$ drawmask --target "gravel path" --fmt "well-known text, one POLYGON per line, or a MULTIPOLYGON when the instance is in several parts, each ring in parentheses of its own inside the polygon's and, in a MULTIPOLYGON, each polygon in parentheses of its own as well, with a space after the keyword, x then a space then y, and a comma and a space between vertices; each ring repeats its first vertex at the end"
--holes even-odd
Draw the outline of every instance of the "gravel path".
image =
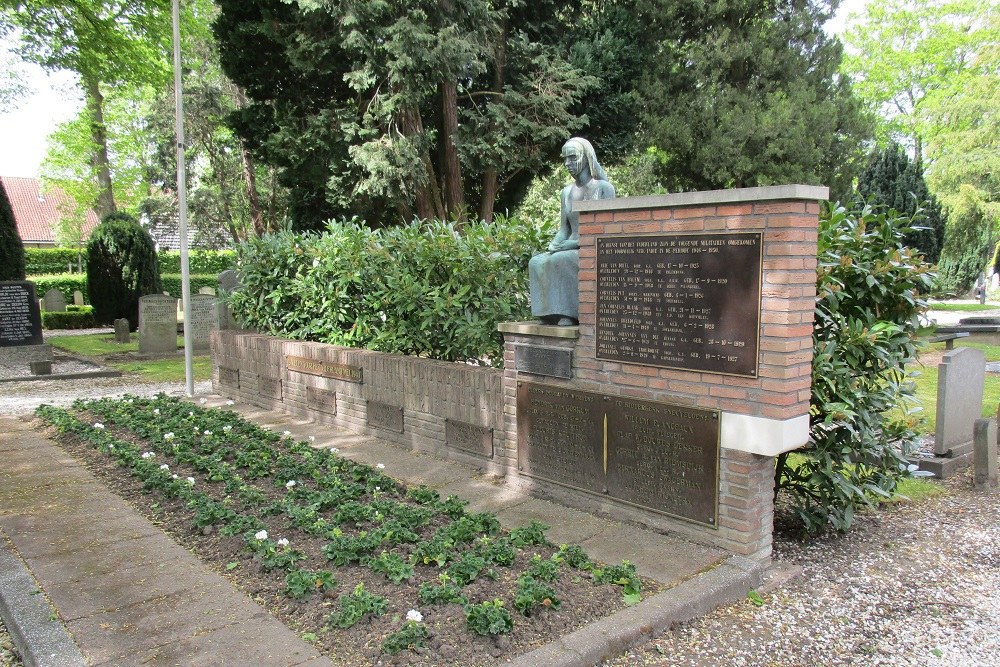
POLYGON ((803 577, 767 595, 759 608, 747 600, 718 609, 707 616, 674 629, 619 658, 605 663, 605 667, 631 667, 654 665, 677 667, 741 666, 824 667, 846 665, 909 667, 984 667, 997 664, 1000 641, 1000 492, 973 492, 968 473, 941 483, 947 494, 918 502, 900 503, 860 516, 856 528, 844 536, 832 535, 806 544, 787 537, 776 538, 775 560, 803 566, 803 577))
POLYGON ((14 651, 14 644, 1 619, 0 621, 0 667, 22 667, 23 663, 14 651))
MULTIPOLYGON (((81 379, 13 382, 0 383, 0 415, 30 415, 41 403, 65 407, 80 398, 109 396, 119 397, 125 394, 152 396, 161 392, 171 395, 184 396, 184 384, 167 382, 155 383, 143 383, 128 375, 115 378, 89 378, 81 379)), ((196 395, 211 393, 211 381, 195 382, 194 390, 196 395)))

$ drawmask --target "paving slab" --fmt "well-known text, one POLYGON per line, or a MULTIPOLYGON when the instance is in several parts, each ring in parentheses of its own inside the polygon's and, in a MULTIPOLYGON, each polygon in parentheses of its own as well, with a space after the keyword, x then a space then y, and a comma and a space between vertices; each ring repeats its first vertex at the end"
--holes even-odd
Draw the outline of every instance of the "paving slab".
POLYGON ((523 502, 497 511, 497 515, 504 527, 508 529, 529 524, 532 521, 539 521, 549 526, 545 536, 554 544, 582 544, 587 540, 615 526, 615 522, 575 509, 556 504, 547 500, 528 497, 523 502))

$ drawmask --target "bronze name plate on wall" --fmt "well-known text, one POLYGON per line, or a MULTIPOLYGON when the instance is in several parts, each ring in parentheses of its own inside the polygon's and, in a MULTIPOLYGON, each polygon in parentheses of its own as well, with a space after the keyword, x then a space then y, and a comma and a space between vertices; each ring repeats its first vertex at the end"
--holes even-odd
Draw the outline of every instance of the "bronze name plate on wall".
POLYGON ((367 403, 367 425, 371 427, 377 427, 402 433, 404 429, 403 408, 379 402, 369 400, 367 403))
POLYGON ((337 415, 337 396, 336 392, 310 387, 306 387, 307 408, 331 415, 337 415))
POLYGON ((445 442, 448 446, 492 459, 494 455, 493 438, 493 429, 469 423, 449 419, 445 419, 445 442))
POLYGON ((572 351, 568 349, 529 345, 515 345, 515 366, 517 371, 539 375, 570 379, 572 375, 572 351))
POLYGON ((300 356, 286 355, 287 370, 350 382, 363 383, 363 369, 360 367, 318 360, 300 356))
POLYGON ((605 360, 757 378, 761 299, 762 236, 761 232, 639 236, 609 236, 597 238, 596 358, 605 360))
POLYGON ((719 412, 666 403, 647 401, 519 381, 517 390, 518 466, 521 473, 591 493, 600 494, 634 505, 713 527, 717 526, 718 516, 720 442, 719 412))
POLYGON ((219 369, 219 382, 223 385, 235 388, 239 388, 240 384, 240 374, 239 369, 220 366, 219 369))

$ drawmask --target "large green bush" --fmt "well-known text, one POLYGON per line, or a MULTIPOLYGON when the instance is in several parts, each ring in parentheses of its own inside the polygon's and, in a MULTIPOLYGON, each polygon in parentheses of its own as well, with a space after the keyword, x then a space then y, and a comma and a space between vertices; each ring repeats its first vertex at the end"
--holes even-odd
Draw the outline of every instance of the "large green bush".
POLYGON ((776 472, 777 488, 788 495, 795 514, 807 532, 817 532, 829 526, 843 531, 851 527, 855 509, 892 494, 899 479, 907 474, 906 456, 915 436, 916 416, 905 411, 912 389, 904 366, 915 359, 914 337, 932 280, 931 267, 902 242, 911 229, 911 219, 872 212, 870 208, 849 212, 839 206, 821 217, 818 246, 817 303, 813 338, 812 391, 809 444, 792 458, 787 454, 779 456, 776 472))
POLYGON ((23 244, 16 227, 14 216, 4 186, 0 182, 0 280, 10 280, 19 281, 25 279, 25 260, 23 244))
MULTIPOLYGON (((28 276, 65 273, 71 263, 75 270, 78 265, 78 257, 86 251, 71 248, 25 248, 26 272, 28 276)), ((85 255, 80 263, 85 264, 85 255)))
POLYGON ((91 235, 87 248, 87 282, 89 299, 95 310, 95 320, 100 324, 110 324, 116 319, 124 317, 134 326, 138 321, 138 305, 140 296, 161 292, 161 284, 157 257, 154 244, 148 233, 130 216, 118 213, 107 216, 91 235))
POLYGON ((499 322, 528 317, 527 261, 544 247, 548 235, 531 226, 500 219, 490 224, 471 224, 459 230, 443 222, 415 222, 406 226, 373 230, 353 222, 332 222, 324 234, 301 234, 285 231, 248 241, 239 249, 239 266, 244 287, 231 297, 234 314, 247 325, 264 333, 446 360, 498 365, 502 364, 502 337, 495 329, 499 322))

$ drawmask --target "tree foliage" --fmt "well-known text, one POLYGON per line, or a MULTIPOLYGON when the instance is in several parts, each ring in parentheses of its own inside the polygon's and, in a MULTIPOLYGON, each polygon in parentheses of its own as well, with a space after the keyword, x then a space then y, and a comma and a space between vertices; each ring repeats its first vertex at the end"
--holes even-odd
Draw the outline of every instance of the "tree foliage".
POLYGON ((971 186, 963 186, 957 203, 951 213, 949 227, 941 258, 936 286, 939 291, 949 294, 964 294, 972 288, 980 273, 984 273, 991 258, 991 252, 995 236, 993 223, 986 214, 985 208, 975 189, 971 186))
POLYGON ((856 509, 891 496, 899 479, 908 473, 905 455, 910 452, 915 433, 916 416, 905 411, 913 388, 907 380, 906 365, 916 359, 914 337, 931 283, 930 266, 902 243, 912 221, 866 208, 851 212, 839 207, 821 217, 818 243, 817 302, 813 339, 812 389, 809 444, 792 458, 786 453, 778 457, 776 472, 777 490, 788 495, 794 514, 806 532, 818 532, 829 526, 844 531, 851 526, 856 509))
POLYGON ((0 182, 0 280, 13 280, 17 281, 25 279, 25 255, 22 240, 19 235, 11 205, 2 182, 0 182))
POLYGON ((869 136, 868 121, 863 118, 847 81, 838 75, 843 50, 839 42, 825 34, 822 25, 830 16, 829 3, 797 0, 734 0, 669 2, 665 0, 646 0, 644 21, 661 37, 656 52, 650 55, 643 84, 645 138, 663 152, 662 178, 670 191, 803 183, 829 185, 834 198, 846 197, 861 163, 863 141, 869 136))
POLYGON ((910 159, 902 147, 894 144, 887 148, 875 151, 858 178, 857 191, 862 200, 879 206, 888 211, 892 211, 913 221, 913 231, 907 233, 903 240, 904 244, 921 252, 928 263, 936 263, 940 257, 945 235, 945 215, 936 198, 930 193, 919 166, 910 159))
POLYGON ((154 244, 148 233, 128 214, 116 213, 105 217, 90 236, 87 248, 87 292, 94 311, 96 321, 101 324, 109 324, 119 318, 126 317, 134 328, 138 323, 139 299, 145 295, 158 293, 162 290, 157 255, 154 244))

